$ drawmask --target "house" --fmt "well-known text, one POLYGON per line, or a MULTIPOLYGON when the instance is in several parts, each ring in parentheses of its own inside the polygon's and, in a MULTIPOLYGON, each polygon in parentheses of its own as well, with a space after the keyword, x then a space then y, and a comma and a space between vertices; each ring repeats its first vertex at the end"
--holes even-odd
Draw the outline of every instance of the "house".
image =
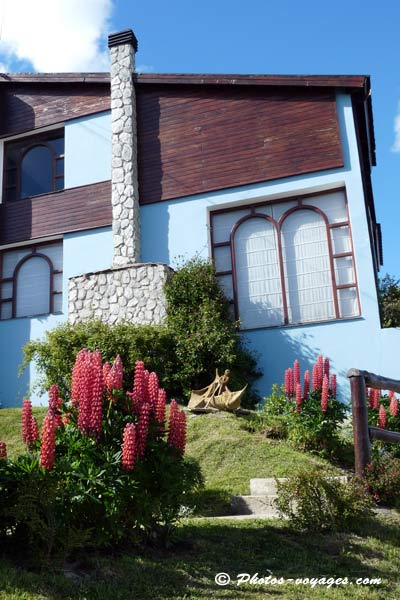
POLYGON ((382 261, 381 229, 376 220, 370 173, 376 161, 369 76, 318 76, 134 74, 137 40, 130 29, 109 36, 111 73, 4 74, 0 76, 0 146, 2 189, 0 212, 1 295, 0 300, 0 401, 3 407, 18 404, 35 378, 34 365, 20 379, 16 378, 23 344, 69 318, 73 322, 95 316, 108 321, 161 322, 165 313, 163 286, 175 257, 212 256, 219 278, 250 347, 257 351, 264 374, 259 387, 264 394, 296 357, 307 367, 320 352, 330 357, 343 395, 347 393, 346 370, 353 366, 398 377, 395 349, 399 347, 398 330, 381 330, 377 298, 377 274, 382 261))

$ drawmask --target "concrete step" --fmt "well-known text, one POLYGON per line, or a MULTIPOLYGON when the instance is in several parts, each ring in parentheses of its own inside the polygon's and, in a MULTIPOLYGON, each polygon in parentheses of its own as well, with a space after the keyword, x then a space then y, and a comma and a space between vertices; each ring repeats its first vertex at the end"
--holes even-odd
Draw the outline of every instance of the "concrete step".
POLYGON ((265 518, 269 518, 274 519, 279 517, 278 513, 274 505, 274 501, 277 495, 253 495, 241 496, 231 496, 231 505, 233 512, 237 515, 255 515, 262 516, 265 518))
MULTIPOLYGON (((277 485, 276 480, 283 482, 287 480, 286 478, 254 478, 250 480, 250 496, 267 496, 271 495, 276 496, 277 492, 277 485)), ((345 476, 338 476, 333 478, 343 483, 346 483, 349 477, 345 476)))

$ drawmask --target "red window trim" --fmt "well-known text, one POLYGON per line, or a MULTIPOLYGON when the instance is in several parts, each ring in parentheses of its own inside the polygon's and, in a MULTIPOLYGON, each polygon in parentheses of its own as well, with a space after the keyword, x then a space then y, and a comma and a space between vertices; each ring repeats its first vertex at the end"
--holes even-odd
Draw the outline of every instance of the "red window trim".
MULTIPOLYGON (((300 196, 296 196, 227 208, 210 212, 210 230, 212 257, 215 261, 214 252, 215 248, 230 246, 232 273, 233 303, 235 319, 239 321, 238 297, 235 254, 235 242, 234 238, 236 230, 244 221, 254 218, 262 218, 272 223, 275 229, 277 240, 278 259, 279 263, 284 321, 282 325, 266 325, 262 327, 250 328, 245 330, 290 326, 305 325, 314 323, 353 319, 361 316, 361 308, 352 234, 349 215, 346 191, 343 187, 323 191, 300 196), (312 321, 289 323, 282 245, 282 233, 281 228, 283 223, 288 216, 296 211, 305 209, 317 212, 324 220, 326 228, 335 315, 334 319, 329 319, 322 321, 312 321), (338 191, 343 192, 348 220, 336 223, 329 223, 327 216, 322 210, 315 206, 303 204, 303 200, 313 197, 317 197, 326 194, 333 193, 338 191), (214 216, 229 212, 234 212, 244 208, 248 209, 250 213, 240 218, 232 227, 230 232, 229 241, 223 242, 214 242, 213 227, 213 220, 214 216), (338 290, 355 288, 357 297, 358 314, 350 317, 340 317, 338 290), (353 258, 354 278, 354 283, 346 284, 338 284, 336 280, 334 259, 349 256, 353 258), (351 252, 334 254, 332 244, 330 229, 345 226, 349 228, 349 235, 351 247, 351 252), (287 210, 277 221, 268 215, 256 211, 262 206, 272 206, 297 200, 297 205, 287 210)), ((216 272, 217 276, 230 275, 230 271, 216 272)))

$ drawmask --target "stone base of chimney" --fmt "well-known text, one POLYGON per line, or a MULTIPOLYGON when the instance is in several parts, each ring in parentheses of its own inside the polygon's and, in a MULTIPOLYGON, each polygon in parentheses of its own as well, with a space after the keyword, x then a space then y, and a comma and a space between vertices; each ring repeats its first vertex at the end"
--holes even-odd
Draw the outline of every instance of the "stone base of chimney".
POLYGON ((123 322, 128 322, 140 325, 160 325, 166 318, 166 300, 164 290, 165 285, 174 272, 171 268, 164 264, 156 263, 132 263, 122 267, 114 267, 103 271, 93 272, 70 278, 69 282, 68 303, 68 314, 69 322, 73 324, 94 319, 98 319, 111 325, 123 322))

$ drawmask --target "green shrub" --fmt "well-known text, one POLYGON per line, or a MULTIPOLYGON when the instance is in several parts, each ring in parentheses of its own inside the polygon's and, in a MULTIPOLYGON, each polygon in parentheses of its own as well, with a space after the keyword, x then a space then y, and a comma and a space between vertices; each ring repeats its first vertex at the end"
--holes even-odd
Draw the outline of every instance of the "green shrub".
POLYGON ((127 323, 110 326, 98 321, 90 321, 74 325, 67 323, 47 332, 44 339, 31 341, 25 344, 22 371, 32 360, 36 363, 40 378, 38 388, 43 393, 55 382, 67 400, 71 369, 78 351, 84 347, 90 350, 99 349, 105 360, 110 361, 119 353, 126 367, 125 382, 127 386, 132 380, 135 360, 143 360, 149 369, 160 373, 161 383, 170 396, 187 399, 191 389, 198 389, 208 385, 215 375, 215 368, 229 369, 231 373, 230 383, 232 390, 249 385, 242 405, 251 407, 260 400, 252 385, 261 374, 256 367, 256 360, 245 347, 229 312, 229 304, 216 281, 214 266, 197 258, 182 266, 166 287, 167 302, 168 302, 166 326, 138 326, 127 323))
POLYGON ((377 454, 366 468, 364 474, 364 482, 366 489, 376 503, 400 508, 400 459, 386 454, 377 454))
POLYGON ((348 483, 343 483, 317 470, 302 470, 295 476, 283 482, 277 481, 278 493, 276 506, 281 517, 288 518, 292 526, 298 530, 318 532, 340 530, 350 530, 361 520, 371 515, 371 501, 363 486, 356 481, 352 481, 348 483))
POLYGON ((184 508, 191 506, 194 492, 202 485, 202 476, 196 461, 184 458, 185 432, 185 417, 174 402, 167 422, 165 410, 165 395, 159 394, 155 376, 148 385, 143 365, 136 370, 134 392, 129 395, 123 383, 122 366, 119 371, 119 377, 113 376, 113 385, 107 380, 100 353, 84 352, 79 354, 80 368, 75 368, 72 385, 75 392, 71 401, 65 402, 59 398, 56 386, 52 386, 49 397, 49 409, 44 422, 41 441, 33 428, 29 400, 23 403, 23 431, 28 441, 28 452, 14 460, 0 459, 0 537, 5 541, 27 546, 41 557, 66 556, 78 548, 115 546, 122 543, 131 544, 145 537, 157 540, 166 540, 184 508), (128 444, 125 440, 128 424, 133 437, 128 444))
POLYGON ((271 395, 264 398, 264 402, 257 412, 251 420, 252 426, 257 430, 261 431, 267 437, 282 439, 286 439, 288 435, 288 428, 289 416, 292 412, 293 406, 284 392, 284 387, 274 384, 271 389, 271 395))
MULTIPOLYGON (((397 398, 393 392, 381 395, 379 390, 370 389, 368 392, 368 425, 375 427, 381 427, 379 415, 381 405, 385 410, 385 423, 384 428, 396 432, 400 432, 400 411, 398 407, 398 402, 397 398), (390 409, 392 401, 395 405, 390 409), (373 399, 376 394, 376 400, 373 399)), ((394 457, 400 458, 400 444, 385 443, 381 441, 373 440, 372 444, 374 452, 377 455, 383 452, 394 457)))

